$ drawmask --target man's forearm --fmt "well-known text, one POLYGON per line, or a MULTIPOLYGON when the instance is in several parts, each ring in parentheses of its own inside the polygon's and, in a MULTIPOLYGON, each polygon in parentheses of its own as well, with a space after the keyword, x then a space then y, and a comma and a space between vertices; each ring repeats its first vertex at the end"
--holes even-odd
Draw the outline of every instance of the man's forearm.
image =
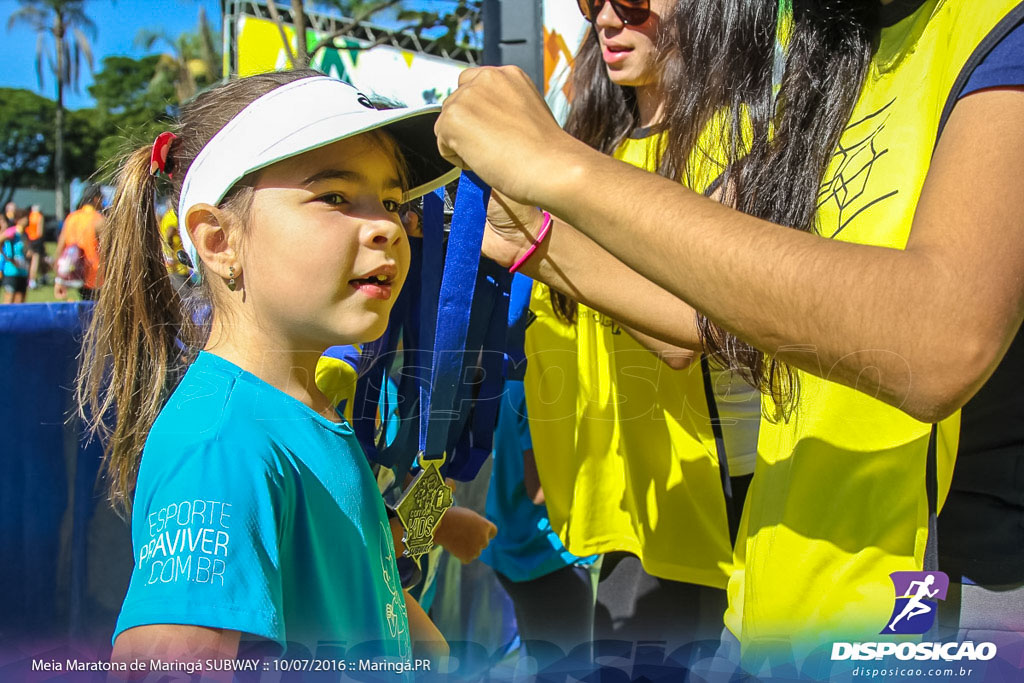
MULTIPOLYGON (((913 208, 913 225, 882 207, 858 219, 884 221, 877 227, 895 247, 909 228, 906 251, 829 240, 750 217, 692 193, 676 183, 605 156, 562 132, 525 74, 512 67, 466 70, 460 77, 460 87, 447 101, 435 127, 440 152, 452 162, 475 171, 499 192, 521 204, 539 206, 569 222, 625 264, 751 344, 798 367, 873 394, 922 420, 942 419, 964 404, 993 372, 1024 319, 1024 122, 1024 88, 987 89, 964 97, 954 107, 928 165, 925 181, 913 208)), ((574 254, 553 251, 552 263, 567 268, 574 254)))
MULTIPOLYGON (((569 221, 633 269, 641 271, 656 284, 708 314, 716 323, 767 353, 804 370, 858 388, 923 419, 936 419, 951 410, 942 397, 950 393, 944 374, 951 374, 950 360, 974 346, 971 337, 961 337, 965 325, 950 324, 949 302, 957 300, 962 288, 924 251, 912 252, 833 241, 766 222, 735 211, 696 194, 667 179, 649 174, 579 146, 548 188, 539 188, 538 203, 569 221), (666 217, 671 217, 673 231, 665 232, 666 217), (612 197, 606 190, 610 187, 620 188, 612 197)), ((971 395, 987 374, 979 370, 973 374, 971 395)), ((976 365, 995 366, 987 349, 976 365)))
MULTIPOLYGON (((786 347, 805 344, 812 338, 822 354, 845 355, 850 337, 835 340, 820 323, 824 319, 835 319, 842 302, 830 304, 824 290, 842 289, 845 272, 872 273, 887 259, 894 261, 904 254, 892 250, 842 244, 768 223, 732 210, 683 188, 678 184, 595 153, 573 172, 562 173, 561 185, 541 199, 632 269, 638 269, 670 294, 706 311, 720 324, 769 353, 785 352, 786 347), (599 188, 616 185, 629 190, 621 192, 611 201, 599 188), (673 230, 665 231, 666 216, 672 216, 673 230)), ((568 249, 552 249, 551 262, 541 268, 556 271, 570 268, 554 262, 568 249)), ((557 245, 558 225, 552 233, 552 245, 557 245)))

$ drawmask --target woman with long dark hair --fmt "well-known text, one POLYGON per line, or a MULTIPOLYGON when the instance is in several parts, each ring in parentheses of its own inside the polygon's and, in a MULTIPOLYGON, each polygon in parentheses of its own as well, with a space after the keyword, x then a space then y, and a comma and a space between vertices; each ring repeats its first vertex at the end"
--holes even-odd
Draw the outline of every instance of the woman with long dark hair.
MULTIPOLYGON (((760 402, 758 393, 729 369, 714 369, 701 353, 695 327, 689 346, 666 345, 559 291, 539 284, 532 299, 536 319, 527 330, 528 367, 526 389, 537 467, 554 528, 575 555, 603 554, 593 631, 596 640, 667 641, 670 651, 683 644, 718 638, 742 504, 754 468, 760 402)), ((682 155, 667 148, 666 103, 670 86, 665 73, 680 77, 680 52, 666 22, 673 0, 654 0, 644 11, 623 2, 586 4, 583 8, 591 26, 575 61, 566 131, 593 148, 636 167, 680 180, 699 192, 712 191, 725 155, 708 150, 684 162, 686 177, 664 163, 682 155)), ((693 318, 693 311, 678 301, 684 315, 693 318)))
MULTIPOLYGON (((802 655, 836 641, 881 641, 908 573, 948 568, 962 637, 979 628, 1006 642, 1019 642, 1024 610, 1024 502, 1020 497, 1024 437, 1019 386, 1020 346, 1014 343, 1024 314, 1024 239, 1024 88, 1020 26, 1024 9, 1016 0, 825 1, 677 3, 674 22, 687 74, 666 106, 673 134, 697 139, 724 112, 729 161, 718 203, 667 180, 614 162, 561 132, 524 76, 513 69, 483 69, 464 74, 438 125, 440 149, 451 159, 472 168, 506 196, 559 216, 523 270, 652 335, 678 344, 692 342, 694 319, 677 317, 661 288, 699 310, 700 339, 715 356, 746 367, 751 381, 766 393, 757 464, 739 544, 745 564, 731 579, 727 627, 741 640, 748 663, 765 653, 802 655), (771 59, 765 40, 782 6, 782 38, 771 59), (936 515, 947 500, 959 523, 942 525, 948 536, 937 533, 936 515), (1002 68, 992 68, 1004 44, 1010 46, 1002 68)), ((509 264, 521 258, 539 233, 539 219, 506 201, 520 220, 513 230, 494 224, 484 252, 509 264)), ((906 626, 923 633, 931 618, 906 626)))

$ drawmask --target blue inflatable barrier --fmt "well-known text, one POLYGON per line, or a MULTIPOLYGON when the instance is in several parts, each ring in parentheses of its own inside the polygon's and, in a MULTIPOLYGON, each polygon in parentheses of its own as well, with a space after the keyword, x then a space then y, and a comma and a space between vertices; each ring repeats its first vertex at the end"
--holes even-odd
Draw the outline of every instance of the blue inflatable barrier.
MULTIPOLYGON (((81 339, 92 303, 56 303, 0 306, 0 522, 0 680, 8 680, 7 671, 24 672, 29 657, 72 647, 84 659, 105 659, 109 653, 110 639, 133 565, 130 533, 127 524, 113 513, 97 480, 103 451, 98 442, 83 443, 81 424, 73 416, 73 388, 81 339)), ((451 637, 471 641, 490 652, 502 650, 511 634, 511 606, 496 601, 500 591, 484 565, 477 565, 463 577, 456 561, 448 574, 448 589, 438 608, 451 637), (480 600, 481 591, 486 591, 491 598, 480 600)), ((476 496, 472 483, 460 487, 461 503, 482 511, 488 477, 483 476, 476 496)))
POLYGON ((0 514, 0 637, 3 641, 78 638, 101 640, 113 631, 110 603, 120 600, 126 588, 128 572, 90 576, 87 570, 97 554, 125 556, 131 565, 130 537, 124 524, 104 508, 104 530, 91 526, 99 504, 106 505, 96 484, 102 451, 98 443, 83 445, 78 420, 71 420, 74 382, 81 337, 92 304, 88 303, 0 305, 0 514), (90 551, 90 534, 104 536, 103 547, 90 551), (91 594, 110 595, 97 601, 91 594))

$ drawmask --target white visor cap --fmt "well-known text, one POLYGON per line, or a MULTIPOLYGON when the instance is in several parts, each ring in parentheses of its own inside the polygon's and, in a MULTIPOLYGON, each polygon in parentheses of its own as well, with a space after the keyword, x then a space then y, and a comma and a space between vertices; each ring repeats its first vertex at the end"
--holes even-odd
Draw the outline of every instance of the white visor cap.
POLYGON ((217 206, 236 183, 248 174, 277 162, 362 133, 383 128, 395 139, 406 161, 410 188, 403 194, 403 201, 408 201, 434 190, 455 179, 461 171, 439 154, 433 127, 441 109, 441 105, 377 110, 366 96, 350 85, 334 78, 313 76, 280 86, 252 102, 230 121, 207 143, 194 160, 184 178, 178 207, 179 231, 184 250, 198 271, 199 259, 186 227, 187 210, 200 202, 217 206))

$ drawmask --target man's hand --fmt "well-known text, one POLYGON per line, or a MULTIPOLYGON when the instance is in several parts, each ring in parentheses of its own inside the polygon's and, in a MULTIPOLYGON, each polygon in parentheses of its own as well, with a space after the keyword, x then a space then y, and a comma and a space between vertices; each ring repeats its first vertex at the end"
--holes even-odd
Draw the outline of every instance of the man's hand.
POLYGON ((530 79, 517 66, 475 68, 464 70, 460 75, 458 88, 444 103, 442 112, 435 125, 439 150, 446 159, 463 168, 472 169, 488 183, 513 199, 532 206, 539 203, 534 197, 534 189, 552 180, 547 173, 539 170, 540 164, 552 160, 561 165, 565 161, 563 149, 582 145, 562 131, 530 79))
POLYGON ((444 515, 435 533, 435 541, 459 559, 464 565, 477 559, 497 532, 497 527, 488 520, 470 509, 453 505, 444 515))

